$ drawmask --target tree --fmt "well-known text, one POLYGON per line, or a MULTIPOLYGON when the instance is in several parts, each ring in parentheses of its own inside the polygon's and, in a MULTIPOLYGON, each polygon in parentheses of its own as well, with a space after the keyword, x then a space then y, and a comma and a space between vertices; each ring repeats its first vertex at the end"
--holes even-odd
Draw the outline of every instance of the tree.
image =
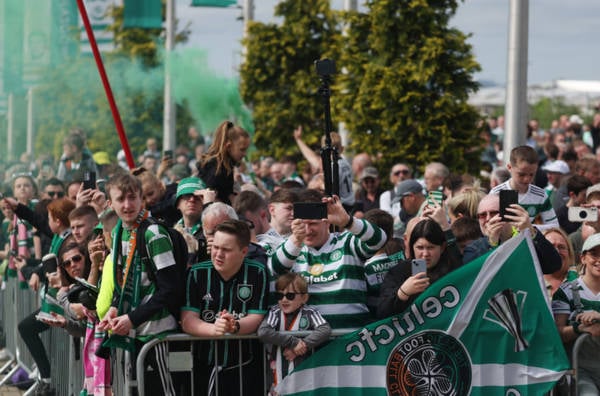
POLYGON ((537 119, 540 125, 545 128, 550 128, 553 120, 558 120, 561 115, 579 114, 581 109, 574 105, 566 104, 563 97, 554 97, 550 98, 542 98, 530 106, 531 119, 537 119))
POLYGON ((315 144, 323 133, 322 103, 316 91, 320 84, 314 68, 314 61, 326 57, 337 58, 336 38, 340 33, 336 18, 329 6, 329 0, 283 0, 275 7, 275 16, 284 18, 280 25, 257 23, 250 24, 248 38, 244 41, 247 51, 247 55, 241 67, 241 84, 240 89, 243 100, 252 108, 255 128, 254 143, 257 148, 257 154, 279 156, 298 152, 291 134, 297 125, 304 125, 307 143, 315 144))
POLYGON ((480 163, 478 147, 480 143, 475 127, 478 116, 476 110, 467 103, 469 93, 477 89, 478 85, 473 79, 473 74, 480 69, 466 41, 467 37, 457 29, 449 27, 449 20, 456 10, 457 0, 409 0, 405 1, 385 0, 367 0, 368 13, 353 12, 345 14, 347 34, 339 39, 343 44, 339 63, 346 70, 337 77, 335 108, 347 125, 351 138, 350 149, 366 152, 380 158, 379 166, 381 170, 388 170, 393 163, 401 161, 420 167, 431 161, 440 161, 457 171, 478 171, 480 163))
MULTIPOLYGON (((91 151, 105 151, 114 155, 121 147, 107 99, 95 64, 92 58, 85 56, 74 59, 58 68, 49 69, 44 73, 46 83, 35 89, 35 107, 43 111, 36 112, 35 124, 37 128, 36 151, 51 154, 57 159, 62 152, 62 138, 74 127, 82 127, 87 134, 91 151)), ((105 66, 128 140, 134 155, 143 151, 147 137, 155 137, 160 141, 162 136, 164 68, 159 48, 161 29, 123 28, 123 7, 116 7, 112 10, 116 21, 110 28, 115 35, 115 52, 103 54, 105 66)), ((181 142, 186 140, 188 126, 195 123, 184 100, 176 109, 176 139, 181 142)), ((185 41, 189 32, 185 30, 178 33, 176 41, 185 41)))

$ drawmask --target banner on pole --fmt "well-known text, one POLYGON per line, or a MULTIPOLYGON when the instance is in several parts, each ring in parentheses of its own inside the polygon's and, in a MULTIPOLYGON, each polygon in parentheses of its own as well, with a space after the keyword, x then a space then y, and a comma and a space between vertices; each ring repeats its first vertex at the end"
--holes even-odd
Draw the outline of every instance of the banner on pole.
POLYGON ((162 28, 162 5, 160 0, 125 0, 124 7, 124 21, 123 26, 126 28, 162 28))
POLYGON ((489 255, 480 258, 447 275, 429 287, 404 313, 378 322, 331 342, 306 360, 279 385, 278 390, 282 395, 479 395, 484 396, 545 394, 570 366, 553 320, 539 265, 529 234, 522 233, 502 245, 489 255))
MULTIPOLYGON (((90 22, 100 52, 108 52, 113 51, 115 47, 114 42, 114 34, 106 28, 114 23, 114 19, 110 14, 110 9, 116 5, 116 0, 83 0, 90 22)), ((92 53, 89 41, 81 18, 79 17, 81 53, 88 54, 92 53)))
POLYGON ((0 43, 0 59, 1 75, 2 79, 0 92, 7 94, 22 90, 23 56, 24 19, 25 7, 23 1, 4 1, 0 3, 0 43))

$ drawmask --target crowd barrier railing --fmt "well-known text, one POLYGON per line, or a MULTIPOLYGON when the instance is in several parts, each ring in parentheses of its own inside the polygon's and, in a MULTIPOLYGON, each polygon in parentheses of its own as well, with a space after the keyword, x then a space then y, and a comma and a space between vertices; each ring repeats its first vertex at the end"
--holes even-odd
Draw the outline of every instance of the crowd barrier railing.
MULTIPOLYGON (((257 334, 245 335, 227 335, 219 337, 197 337, 179 333, 170 335, 162 339, 156 339, 148 341, 138 353, 136 361, 136 375, 137 381, 131 381, 130 386, 137 388, 139 396, 144 396, 145 383, 144 368, 144 362, 148 353, 160 343, 165 343, 169 344, 169 350, 175 349, 175 352, 170 352, 170 373, 183 372, 189 375, 190 395, 205 394, 194 388, 194 368, 193 361, 194 345, 199 342, 205 342, 218 343, 226 340, 230 340, 238 341, 239 348, 242 340, 258 339, 257 334), (189 348, 182 352, 179 348, 171 348, 172 345, 178 343, 185 343, 189 344, 189 348)), ((264 370, 264 375, 262 379, 263 389, 268 390, 271 383, 271 372, 269 362, 267 358, 266 349, 263 348, 262 362, 264 370)), ((332 331, 331 337, 336 338, 352 332, 358 329, 338 329, 332 331)), ((292 331, 283 333, 303 337, 311 333, 307 331, 292 331)), ((127 389, 121 394, 128 396, 132 394, 132 389, 127 389)), ((240 389, 240 396, 244 396, 244 390, 240 389)), ((242 365, 242 361, 238 361, 238 367, 242 365)), ((214 365, 220 365, 217 360, 214 365)), ((242 384, 241 377, 238 383, 242 384)), ((219 396, 218 389, 215 395, 219 396)), ((243 358, 240 352, 240 360, 243 358)))
MULTIPOLYGON (((5 349, 10 357, 6 363, 0 368, 2 375, 0 379, 0 386, 5 385, 18 370, 22 369, 30 375, 34 370, 34 361, 26 345, 21 338, 18 331, 18 324, 25 318, 40 307, 39 295, 28 289, 22 289, 17 279, 13 278, 4 279, 0 295, 1 300, 0 307, 0 316, 6 339, 5 349)), ((79 344, 75 345, 73 339, 61 328, 51 328, 40 335, 50 362, 51 368, 52 383, 56 390, 58 395, 78 395, 83 383, 83 363, 81 359, 81 348, 79 344)), ((24 394, 29 395, 33 390, 33 386, 24 394)))

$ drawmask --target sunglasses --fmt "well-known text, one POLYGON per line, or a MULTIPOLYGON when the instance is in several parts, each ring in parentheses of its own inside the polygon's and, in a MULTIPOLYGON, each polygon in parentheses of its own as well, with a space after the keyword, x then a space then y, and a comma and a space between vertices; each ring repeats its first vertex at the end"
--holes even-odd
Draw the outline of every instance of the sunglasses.
POLYGON ((83 256, 78 254, 74 256, 69 259, 65 260, 63 260, 62 265, 64 268, 68 267, 73 263, 78 263, 82 261, 83 260, 83 256))
POLYGON ((190 200, 198 201, 202 201, 202 197, 192 194, 185 194, 181 196, 181 200, 182 199, 186 201, 192 201, 190 200))
POLYGON ((478 219, 483 220, 487 218, 489 216, 490 218, 495 216, 499 214, 499 211, 485 211, 487 212, 483 212, 477 213, 477 215, 478 219))
POLYGON ((275 292, 275 296, 277 300, 278 301, 282 300, 285 297, 287 300, 292 301, 296 298, 296 295, 300 295, 305 294, 307 293, 297 293, 291 292, 285 293, 279 292, 275 292))
POLYGON ((398 170, 393 173, 394 176, 399 176, 401 174, 409 174, 409 170, 403 169, 402 170, 398 170))
POLYGON ((54 198, 56 195, 59 199, 60 198, 64 197, 64 192, 52 191, 48 191, 50 192, 45 192, 47 193, 49 197, 54 198))

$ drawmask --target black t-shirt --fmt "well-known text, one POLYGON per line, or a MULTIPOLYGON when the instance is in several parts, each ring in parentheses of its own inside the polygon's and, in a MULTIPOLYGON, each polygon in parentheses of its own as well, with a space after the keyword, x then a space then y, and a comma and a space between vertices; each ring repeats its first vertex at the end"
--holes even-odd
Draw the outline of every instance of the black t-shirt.
MULTIPOLYGON (((218 200, 227 204, 231 205, 230 196, 234 191, 234 179, 233 171, 228 175, 225 167, 222 167, 217 174, 217 159, 210 159, 204 166, 199 162, 197 166, 199 172, 198 176, 203 180, 207 187, 216 190, 218 200)), ((233 169, 234 164, 231 165, 233 169)))

